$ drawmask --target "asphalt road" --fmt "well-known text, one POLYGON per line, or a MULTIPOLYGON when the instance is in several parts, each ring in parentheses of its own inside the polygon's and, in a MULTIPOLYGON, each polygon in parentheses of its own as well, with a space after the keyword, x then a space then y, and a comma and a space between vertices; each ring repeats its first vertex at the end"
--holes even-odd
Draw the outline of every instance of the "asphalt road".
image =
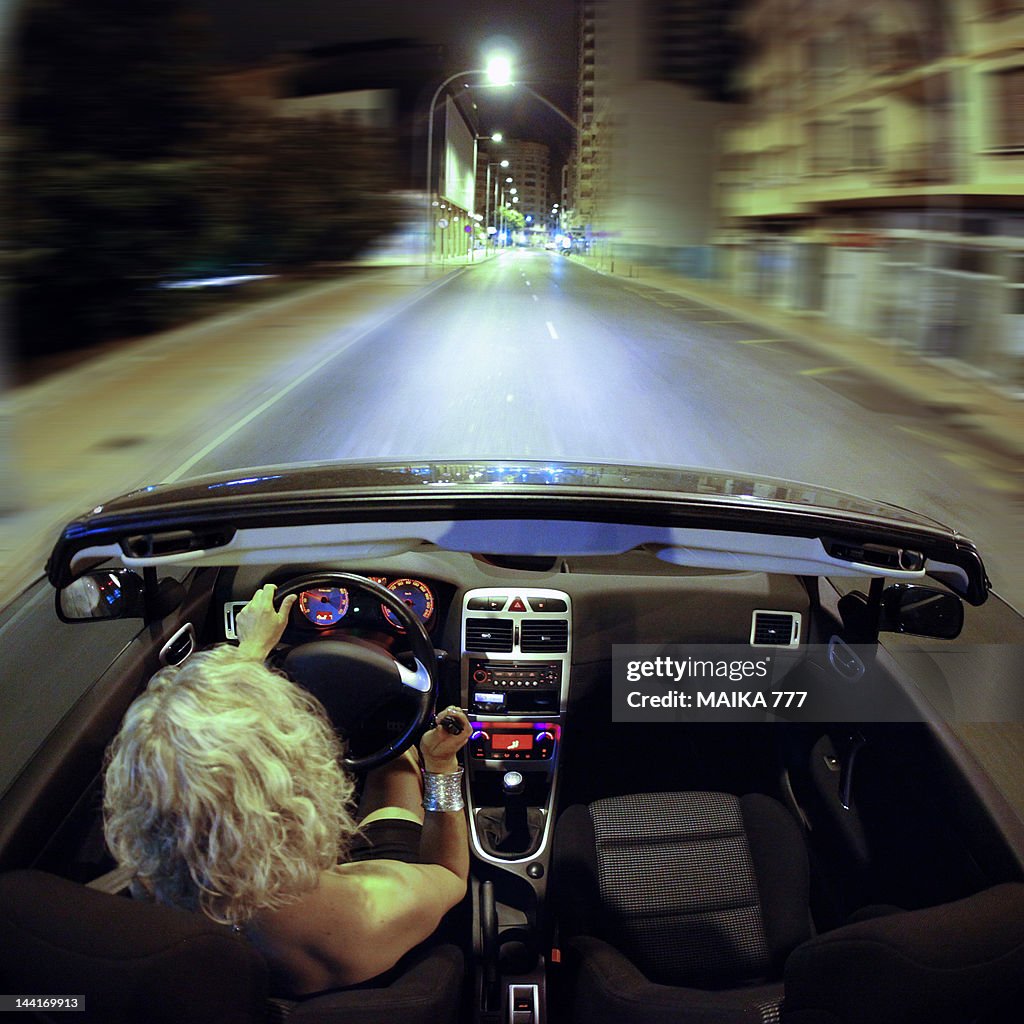
POLYGON ((552 253, 523 251, 471 269, 367 333, 344 342, 317 371, 298 383, 283 379, 261 404, 259 413, 229 424, 183 467, 189 475, 277 462, 376 458, 443 459, 468 458, 623 461, 720 468, 819 483, 914 508, 958 528, 981 544, 997 589, 1019 605, 1024 602, 1024 560, 1020 548, 1020 520, 1011 496, 977 470, 977 464, 919 408, 797 347, 697 303, 589 270, 552 253))

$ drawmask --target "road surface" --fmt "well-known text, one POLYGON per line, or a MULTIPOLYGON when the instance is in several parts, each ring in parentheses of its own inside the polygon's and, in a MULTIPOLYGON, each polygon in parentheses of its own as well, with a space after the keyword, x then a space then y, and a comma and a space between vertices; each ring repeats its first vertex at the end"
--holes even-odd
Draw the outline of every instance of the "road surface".
POLYGON ((961 529, 999 559, 989 559, 993 580, 1015 602, 1024 598, 1018 519, 1011 496, 926 411, 790 343, 687 299, 600 274, 546 251, 517 251, 470 270, 361 335, 346 336, 303 381, 281 379, 254 411, 227 424, 174 472, 173 477, 270 463, 334 459, 512 459, 620 461, 709 467, 818 483, 911 507, 961 529))

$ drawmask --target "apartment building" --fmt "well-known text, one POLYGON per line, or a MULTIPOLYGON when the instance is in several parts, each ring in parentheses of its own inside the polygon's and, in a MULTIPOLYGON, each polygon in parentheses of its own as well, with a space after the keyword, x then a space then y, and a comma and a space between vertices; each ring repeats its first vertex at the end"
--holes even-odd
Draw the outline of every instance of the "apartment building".
POLYGON ((576 117, 580 129, 567 179, 572 191, 568 217, 575 230, 594 243, 608 242, 656 260, 663 254, 699 246, 713 229, 713 190, 719 123, 728 118, 729 71, 738 43, 731 26, 737 0, 581 0, 578 7, 578 87, 576 117))
POLYGON ((719 269, 735 289, 785 307, 817 312, 841 326, 891 340, 925 354, 962 360, 1020 386, 1024 361, 1024 3, 1016 0, 755 0, 745 7, 739 24, 752 45, 737 79, 748 104, 744 122, 726 132, 718 201, 723 215, 719 269))
POLYGON ((527 235, 545 234, 548 230, 551 205, 551 159, 548 145, 538 142, 506 139, 500 143, 490 143, 487 149, 480 152, 477 165, 477 209, 482 212, 495 210, 495 188, 498 203, 505 202, 513 206, 525 217, 527 235), (492 193, 488 201, 486 191, 488 179, 492 193), (502 161, 508 161, 508 167, 500 167, 502 161), (491 167, 490 176, 486 170, 491 167))

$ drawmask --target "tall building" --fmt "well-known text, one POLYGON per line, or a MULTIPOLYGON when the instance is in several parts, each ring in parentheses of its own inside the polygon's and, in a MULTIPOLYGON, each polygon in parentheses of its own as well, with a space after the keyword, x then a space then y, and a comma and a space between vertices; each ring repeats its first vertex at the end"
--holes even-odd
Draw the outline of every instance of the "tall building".
POLYGON ((549 188, 550 166, 550 149, 545 143, 507 139, 500 143, 490 143, 488 149, 480 151, 477 167, 477 209, 482 212, 495 210, 494 192, 497 185, 499 205, 503 195, 506 202, 514 207, 525 217, 527 234, 546 233, 551 205, 549 188), (486 188, 490 179, 491 194, 488 200, 486 188), (508 160, 508 168, 499 167, 502 160, 508 160), (486 171, 489 164, 492 168, 489 177, 486 171))
POLYGON ((748 99, 744 121, 726 133, 720 201, 730 236, 723 235, 722 271, 735 288, 781 306, 816 312, 842 327, 873 335, 930 355, 956 358, 1021 384, 1024 380, 1024 6, 1008 0, 862 0, 810 4, 789 0, 752 0, 743 12, 741 28, 757 46, 741 68, 740 83, 748 99))
POLYGON ((699 246, 713 228, 710 219, 718 125, 726 117, 730 66, 738 44, 730 26, 738 0, 580 0, 578 7, 578 76, 577 117, 579 134, 574 166, 567 175, 573 189, 571 219, 576 230, 592 240, 615 238, 617 246, 662 251, 699 246))

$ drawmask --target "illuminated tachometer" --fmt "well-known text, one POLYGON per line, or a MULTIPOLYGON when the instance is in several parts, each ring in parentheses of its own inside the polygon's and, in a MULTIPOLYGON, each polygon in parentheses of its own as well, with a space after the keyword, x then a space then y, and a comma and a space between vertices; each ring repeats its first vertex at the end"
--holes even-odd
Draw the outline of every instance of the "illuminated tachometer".
MULTIPOLYGON (((415 612, 423 622, 427 622, 433 617, 435 604, 433 593, 428 586, 419 580, 407 578, 394 580, 387 588, 415 612)), ((403 628, 397 617, 390 609, 382 604, 382 610, 388 622, 399 629, 403 628)))
POLYGON ((316 626, 325 627, 334 625, 346 615, 349 607, 349 596, 347 590, 340 588, 322 588, 301 592, 299 599, 299 607, 304 616, 316 626))

